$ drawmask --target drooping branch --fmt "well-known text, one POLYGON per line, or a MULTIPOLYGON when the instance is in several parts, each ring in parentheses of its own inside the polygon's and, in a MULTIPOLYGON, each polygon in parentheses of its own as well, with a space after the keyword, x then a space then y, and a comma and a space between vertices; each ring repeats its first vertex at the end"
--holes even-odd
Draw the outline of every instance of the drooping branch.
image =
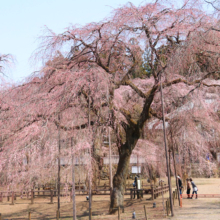
POLYGON ((140 97, 145 98, 146 98, 146 94, 145 96, 144 92, 141 91, 138 87, 134 85, 135 84, 130 81, 130 80, 126 80, 122 85, 129 85, 140 97))
MULTIPOLYGON (((56 120, 54 120, 54 122, 57 127, 58 128, 59 128, 65 131, 71 131, 76 130, 85 129, 89 127, 89 123, 83 123, 83 124, 70 127, 70 126, 68 127, 63 125, 56 120)), ((90 121, 90 125, 92 126, 96 123, 94 121, 90 121)))

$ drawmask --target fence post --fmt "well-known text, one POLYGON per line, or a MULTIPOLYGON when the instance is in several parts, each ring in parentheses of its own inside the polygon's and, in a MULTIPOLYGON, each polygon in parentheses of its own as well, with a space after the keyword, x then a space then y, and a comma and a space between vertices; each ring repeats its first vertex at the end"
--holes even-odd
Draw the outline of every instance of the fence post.
POLYGON ((146 208, 144 204, 144 211, 146 220, 147 220, 146 208))
POLYGON ((154 200, 154 188, 155 187, 151 186, 151 190, 152 198, 150 199, 154 200))
POLYGON ((11 205, 14 205, 14 191, 12 191, 11 196, 12 197, 11 201, 11 205))
POLYGON ((0 193, 0 202, 3 202, 3 193, 0 193))
POLYGON ((28 220, 31 220, 31 212, 28 212, 28 220))
POLYGON ((89 208, 89 219, 92 219, 92 208, 89 208))
MULTIPOLYGON (((171 209, 170 198, 169 200, 168 198, 168 211, 170 215, 171 209)), ((171 200, 171 202, 172 202, 172 201, 171 200)))
POLYGON ((56 219, 59 220, 60 214, 59 210, 57 210, 56 215, 56 219))
POLYGON ((173 204, 174 206, 175 195, 175 191, 173 191, 173 204))
POLYGON ((50 190, 50 204, 53 204, 53 190, 50 190))
POLYGON ((70 189, 70 202, 72 202, 73 201, 72 192, 70 189))
POLYGON ((32 188, 31 190, 31 204, 35 203, 34 202, 34 193, 32 188))
POLYGON ((167 217, 169 215, 168 210, 168 199, 166 202, 166 207, 167 217))
POLYGON ((118 208, 118 220, 121 220, 120 215, 120 205, 118 208))
POLYGON ((8 192, 7 199, 8 203, 10 200, 10 193, 8 192))
POLYGON ((0 220, 2 220, 2 216, 0 212, 0 220))

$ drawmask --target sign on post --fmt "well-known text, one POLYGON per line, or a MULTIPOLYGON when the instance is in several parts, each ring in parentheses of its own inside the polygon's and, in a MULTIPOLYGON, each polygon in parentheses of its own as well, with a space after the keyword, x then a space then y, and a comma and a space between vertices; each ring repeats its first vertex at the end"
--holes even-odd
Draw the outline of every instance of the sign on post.
POLYGON ((132 166, 132 173, 135 174, 141 173, 141 166, 132 166))

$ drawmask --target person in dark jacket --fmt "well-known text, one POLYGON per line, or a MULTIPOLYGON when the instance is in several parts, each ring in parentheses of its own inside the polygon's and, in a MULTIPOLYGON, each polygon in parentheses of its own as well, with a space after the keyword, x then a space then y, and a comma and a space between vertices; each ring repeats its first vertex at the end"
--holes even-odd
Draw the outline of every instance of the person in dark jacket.
POLYGON ((182 199, 182 192, 183 186, 182 185, 182 181, 180 177, 180 175, 177 176, 178 180, 178 182, 179 188, 180 196, 182 199))
POLYGON ((191 188, 190 183, 190 179, 187 179, 187 198, 190 199, 190 194, 191 188))

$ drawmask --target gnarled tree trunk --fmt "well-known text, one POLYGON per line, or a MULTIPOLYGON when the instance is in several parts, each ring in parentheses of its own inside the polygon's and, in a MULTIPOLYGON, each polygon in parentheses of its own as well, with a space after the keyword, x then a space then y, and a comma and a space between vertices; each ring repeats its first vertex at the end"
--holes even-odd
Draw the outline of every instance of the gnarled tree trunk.
POLYGON ((110 214, 116 212, 118 207, 121 206, 123 206, 124 200, 124 196, 126 180, 128 172, 130 162, 130 158, 131 152, 130 153, 128 149, 121 154, 119 156, 119 161, 117 171, 113 179, 113 188, 111 196, 110 214))
POLYGON ((113 213, 117 211, 119 206, 123 206, 124 202, 124 195, 125 191, 126 181, 128 174, 130 162, 130 158, 132 151, 134 148, 137 142, 140 137, 141 131, 139 125, 131 126, 126 132, 126 143, 122 145, 119 149, 119 160, 116 174, 114 175, 113 182, 113 188, 111 196, 110 213, 113 213))

